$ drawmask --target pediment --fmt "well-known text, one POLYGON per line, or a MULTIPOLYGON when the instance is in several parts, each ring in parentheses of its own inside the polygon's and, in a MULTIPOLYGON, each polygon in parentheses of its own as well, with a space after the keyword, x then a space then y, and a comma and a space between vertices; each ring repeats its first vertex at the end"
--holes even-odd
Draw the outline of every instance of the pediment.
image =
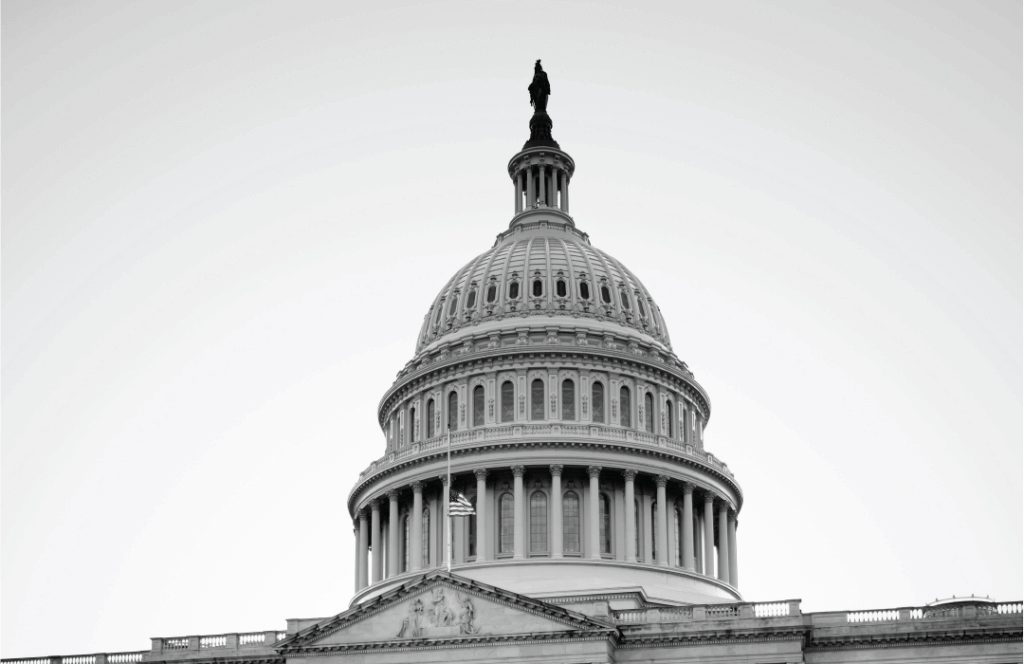
POLYGON ((600 633, 613 631, 614 627, 562 608, 443 572, 432 572, 362 605, 302 631, 278 646, 286 650, 335 650, 363 644, 375 644, 429 640, 535 637, 551 638, 561 634, 588 632, 600 633))

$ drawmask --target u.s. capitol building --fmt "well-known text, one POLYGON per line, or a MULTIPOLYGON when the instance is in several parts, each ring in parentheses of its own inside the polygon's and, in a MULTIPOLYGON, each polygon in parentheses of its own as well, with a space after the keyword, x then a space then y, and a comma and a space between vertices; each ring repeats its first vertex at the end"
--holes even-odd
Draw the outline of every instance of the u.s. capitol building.
POLYGON ((136 662, 192 662, 255 664, 502 661, 571 664, 622 662, 1022 662, 1022 604, 970 598, 866 612, 801 613, 799 600, 751 601, 741 595, 741 540, 736 526, 745 501, 742 488, 727 464, 704 446, 704 431, 711 417, 711 400, 686 363, 675 354, 660 307, 634 272, 592 243, 570 213, 569 194, 576 163, 553 138, 546 107, 550 86, 538 62, 530 92, 534 110, 530 138, 506 167, 514 192, 511 220, 490 248, 458 269, 428 305, 411 358, 380 402, 378 416, 385 440, 384 454, 360 475, 348 498, 357 560, 351 606, 334 617, 288 621, 288 630, 154 638, 149 651, 8 660, 12 664, 128 664, 136 662), (446 526, 452 491, 467 498, 475 514, 451 519, 450 539, 446 526))

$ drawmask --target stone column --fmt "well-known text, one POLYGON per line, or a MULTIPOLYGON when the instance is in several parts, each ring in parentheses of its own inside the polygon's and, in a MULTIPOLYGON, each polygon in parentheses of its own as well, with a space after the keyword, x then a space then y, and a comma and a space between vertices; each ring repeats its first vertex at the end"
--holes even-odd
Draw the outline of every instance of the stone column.
POLYGON ((420 481, 414 481, 411 486, 413 493, 413 502, 410 526, 410 547, 409 558, 411 571, 417 571, 423 569, 423 557, 422 553, 423 547, 422 517, 423 509, 423 492, 424 483, 420 481))
POLYGON ((382 554, 383 544, 381 536, 380 505, 379 500, 374 500, 371 504, 371 533, 372 583, 380 582, 382 575, 382 554))
POLYGON ((516 173, 515 178, 515 203, 514 210, 517 214, 522 211, 522 171, 516 173))
POLYGON ((729 570, 728 519, 729 505, 724 501, 719 502, 719 540, 718 563, 718 571, 717 578, 727 583, 730 583, 729 570))
POLYGON ((449 517, 450 489, 447 475, 442 475, 438 477, 442 483, 439 510, 441 514, 441 531, 443 535, 439 566, 447 568, 448 560, 454 560, 453 549, 454 544, 451 529, 451 521, 449 517), (448 555, 452 555, 451 559, 448 555))
POLYGON ((634 481, 637 474, 636 470, 624 470, 623 474, 625 481, 624 501, 625 503, 625 540, 626 561, 631 562, 636 562, 637 553, 636 550, 636 535, 635 510, 634 481))
POLYGON ((692 499, 693 489, 693 485, 689 483, 685 483, 683 487, 684 496, 683 501, 683 539, 682 543, 683 549, 683 564, 684 568, 691 571, 695 571, 694 550, 693 511, 693 503, 692 499))
POLYGON ((589 539, 591 551, 590 558, 595 559, 601 559, 600 540, 599 499, 600 495, 599 476, 602 469, 598 466, 589 466, 588 471, 590 482, 589 494, 590 492, 589 510, 590 514, 589 523, 590 536, 589 539))
POLYGON ((552 167, 552 206, 561 209, 558 197, 558 193, 560 186, 561 175, 559 169, 556 167, 552 167))
POLYGON ((714 499, 714 495, 710 493, 705 493, 704 498, 704 543, 703 574, 710 577, 714 577, 714 514, 713 509, 714 499))
POLYGON ((532 208, 536 201, 535 187, 532 166, 527 166, 524 170, 524 175, 526 179, 526 185, 527 191, 526 204, 527 208, 532 208))
POLYGON ((562 558, 564 546, 563 539, 563 521, 562 502, 561 479, 563 469, 563 465, 551 465, 550 470, 551 474, 552 498, 551 540, 552 544, 552 558, 562 558))
POLYGON ((474 473, 477 483, 476 514, 476 558, 477 562, 486 560, 486 535, 487 529, 486 524, 486 520, 488 512, 486 505, 486 479, 488 472, 486 469, 474 469, 474 473))
POLYGON ((390 577, 399 574, 399 519, 398 490, 392 490, 387 493, 389 500, 388 541, 387 552, 388 556, 387 567, 387 575, 390 577))
POLYGON ((547 205, 547 200, 546 193, 548 181, 547 169, 543 164, 538 167, 538 185, 539 189, 538 194, 538 201, 539 205, 543 206, 547 205))
POLYGON ((524 466, 518 465, 511 467, 514 477, 514 548, 513 559, 524 559, 525 542, 524 537, 525 530, 523 500, 524 500, 523 479, 525 471, 524 466))
POLYGON ((368 515, 364 509, 359 511, 359 544, 358 546, 359 554, 357 558, 357 572, 358 578, 357 589, 360 590, 368 586, 369 530, 368 515))
POLYGON ((736 538, 737 516, 735 512, 730 511, 728 518, 728 534, 729 572, 729 581, 733 587, 738 588, 738 565, 737 560, 738 556, 736 546, 736 538))
POLYGON ((563 181, 563 188, 562 203, 561 210, 567 213, 569 212, 569 200, 568 196, 569 180, 568 172, 566 172, 563 181))
POLYGON ((657 505, 657 530, 656 534, 657 540, 657 564, 661 566, 668 566, 668 528, 666 488, 669 477, 662 475, 656 477, 657 505))

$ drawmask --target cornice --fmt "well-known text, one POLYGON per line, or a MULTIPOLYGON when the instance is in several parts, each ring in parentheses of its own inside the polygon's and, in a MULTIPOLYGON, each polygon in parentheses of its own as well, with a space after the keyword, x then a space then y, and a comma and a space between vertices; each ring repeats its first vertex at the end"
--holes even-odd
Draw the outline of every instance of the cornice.
POLYGON ((688 632, 666 632, 643 634, 636 633, 643 626, 635 628, 621 627, 620 649, 640 649, 647 648, 742 644, 772 642, 797 641, 804 642, 809 628, 802 625, 777 628, 764 628, 748 630, 729 628, 688 632))
MULTIPOLYGON (((737 502, 735 509, 739 511, 743 504, 743 491, 737 481, 718 470, 696 459, 676 454, 669 448, 649 448, 613 442, 582 440, 555 441, 542 439, 532 440, 518 438, 500 441, 479 441, 470 446, 451 447, 451 458, 464 457, 478 452, 533 447, 569 448, 574 447, 607 450, 626 453, 633 457, 638 454, 668 460, 697 469, 729 486, 734 492, 737 502)), ((399 471, 445 457, 448 449, 442 447, 398 461, 358 481, 351 490, 347 499, 347 507, 350 514, 354 515, 354 498, 368 487, 399 471)), ((680 482, 692 481, 692 478, 674 478, 680 482)), ((697 486, 701 490, 710 490, 706 487, 697 486)))
POLYGON ((574 630, 510 635, 469 636, 439 639, 398 640, 313 647, 298 647, 286 650, 289 655, 318 656, 330 655, 341 652, 446 650, 479 647, 510 646, 536 642, 550 642, 565 643, 595 641, 616 641, 617 634, 612 627, 607 630, 582 633, 574 630))
POLYGON ((817 637, 812 633, 805 650, 822 651, 919 646, 939 646, 954 643, 994 643, 1021 642, 1024 637, 1024 630, 1018 625, 1003 627, 956 628, 932 629, 917 631, 879 631, 867 634, 855 633, 817 637))

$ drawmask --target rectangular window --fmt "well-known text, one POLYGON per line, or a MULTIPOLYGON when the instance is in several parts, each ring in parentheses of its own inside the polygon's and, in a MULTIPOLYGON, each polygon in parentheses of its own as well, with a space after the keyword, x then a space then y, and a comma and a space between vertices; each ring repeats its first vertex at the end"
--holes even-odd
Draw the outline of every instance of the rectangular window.
POLYGON ((548 530, 547 497, 542 491, 536 491, 531 495, 530 504, 530 552, 535 553, 542 553, 548 551, 548 530))
POLYGON ((543 380, 537 379, 531 383, 531 420, 541 420, 545 419, 544 412, 544 384, 543 380))

